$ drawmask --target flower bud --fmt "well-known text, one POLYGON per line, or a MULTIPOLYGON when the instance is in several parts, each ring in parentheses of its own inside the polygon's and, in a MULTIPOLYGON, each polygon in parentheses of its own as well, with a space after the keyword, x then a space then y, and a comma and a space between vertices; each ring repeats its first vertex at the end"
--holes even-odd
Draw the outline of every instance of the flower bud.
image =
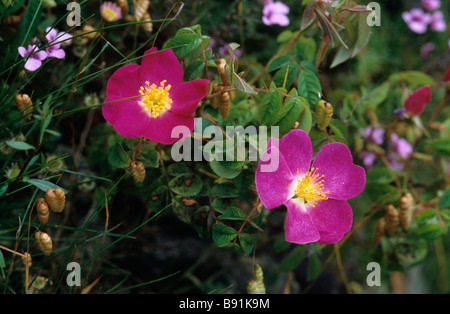
POLYGON ((47 189, 47 190, 45 194, 45 199, 48 205, 53 212, 57 212, 58 213, 63 211, 65 204, 65 194, 63 190, 58 188, 54 189, 47 189))
POLYGON ((316 118, 318 129, 324 131, 329 124, 330 121, 333 114, 333 108, 331 104, 323 100, 319 100, 316 107, 316 118))
POLYGON ((262 269, 259 264, 255 264, 253 268, 254 269, 254 273, 255 279, 253 279, 247 282, 247 292, 250 294, 265 294, 266 292, 265 286, 263 280, 263 274, 262 269))
POLYGON ((394 234, 397 227, 399 223, 399 215, 397 210, 392 204, 388 204, 390 205, 387 205, 385 210, 386 226, 386 230, 389 236, 391 236, 394 234))
POLYGON ((377 222, 373 239, 372 245, 374 246, 378 245, 381 241, 386 231, 386 219, 383 217, 381 217, 377 222))
POLYGON ((39 198, 36 202, 36 206, 37 210, 38 218, 41 224, 45 224, 48 222, 49 216, 49 207, 45 199, 43 198, 39 198))
POLYGON ((51 237, 46 233, 45 232, 37 231, 35 234, 35 236, 36 242, 40 249, 46 256, 49 256, 51 253, 53 248, 52 243, 51 237))
POLYGON ((228 92, 225 92, 220 95, 220 97, 219 112, 225 121, 227 119, 230 111, 231 100, 230 96, 228 92))
POLYGON ((16 94, 15 98, 15 102, 18 110, 23 116, 30 120, 31 118, 31 113, 33 110, 32 102, 30 97, 26 94, 16 94))
POLYGON ((29 268, 32 264, 32 260, 31 255, 27 252, 25 252, 21 258, 21 259, 25 266, 29 268))
POLYGON ((399 214, 400 222, 403 228, 407 231, 409 228, 411 222, 414 209, 414 200, 411 194, 407 192, 407 194, 400 198, 399 205, 399 214))
POLYGON ((131 174, 134 180, 139 183, 144 181, 146 172, 143 163, 139 161, 132 161, 130 164, 130 168, 131 174))

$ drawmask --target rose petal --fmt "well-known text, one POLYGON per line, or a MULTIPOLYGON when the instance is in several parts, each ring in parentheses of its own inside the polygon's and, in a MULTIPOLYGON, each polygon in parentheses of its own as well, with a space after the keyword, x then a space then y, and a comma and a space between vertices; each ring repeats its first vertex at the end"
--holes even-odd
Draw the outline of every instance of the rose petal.
POLYGON ((118 133, 125 137, 132 138, 138 137, 145 132, 148 128, 151 122, 151 118, 137 102, 131 101, 124 101, 120 102, 123 106, 122 110, 115 116, 114 127, 118 133))
POLYGON ((167 80, 166 86, 169 84, 174 85, 180 83, 183 77, 183 71, 181 66, 173 51, 169 49, 165 50, 159 51, 154 47, 144 53, 144 56, 141 63, 141 68, 140 77, 142 82, 148 81, 152 84, 160 85, 163 80, 167 80))
POLYGON ((313 162, 312 168, 314 168, 318 174, 323 175, 323 191, 329 191, 328 198, 340 199, 341 200, 352 198, 361 193, 365 185, 365 172, 364 168, 353 164, 353 161, 351 153, 348 147, 341 143, 331 143, 324 146, 319 152, 313 162))
MULTIPOLYGON (((300 177, 301 176, 308 172, 311 164, 312 154, 312 146, 311 141, 307 133, 300 129, 294 129, 285 135, 279 142, 279 148, 280 152, 284 155, 286 162, 293 175, 297 177, 297 171, 300 177)), ((272 145, 272 141, 268 144, 272 145)))
POLYGON ((263 205, 268 209, 272 209, 285 203, 288 199, 292 197, 291 189, 292 183, 295 178, 289 168, 283 155, 276 147, 272 146, 265 152, 261 156, 255 175, 255 181, 257 192, 263 205), (277 163, 276 167, 271 171, 267 171, 263 168, 269 168, 274 162, 277 163))
POLYGON ((109 79, 107 85, 106 95, 119 95, 123 98, 135 96, 140 96, 139 90, 142 85, 139 76, 140 70, 140 66, 135 64, 130 64, 122 67, 115 71, 109 79))
POLYGON ((412 93, 408 97, 405 101, 404 107, 406 108, 406 112, 407 112, 412 115, 419 115, 423 112, 426 105, 427 104, 431 101, 431 91, 430 86, 426 85, 426 86, 421 87, 412 93))
POLYGON ((314 242, 318 241, 320 239, 320 235, 318 230, 314 224, 308 211, 305 206, 301 206, 297 201, 292 200, 288 200, 285 204, 287 208, 287 213, 285 223, 285 240, 292 243, 296 243, 300 244, 314 242))
POLYGON ((312 221, 320 234, 320 240, 316 242, 319 244, 326 244, 335 243, 341 240, 345 234, 351 229, 353 218, 353 214, 350 206, 346 201, 329 199, 327 200, 320 201, 313 207, 308 207, 308 210, 311 217, 312 221))
POLYGON ((171 111, 177 114, 188 116, 195 112, 197 108, 199 102, 206 96, 207 92, 206 87, 209 83, 209 81, 205 79, 197 79, 192 81, 186 82, 179 84, 173 85, 169 93, 169 97, 173 100, 170 111, 171 111))
POLYGON ((142 136, 150 140, 163 144, 169 145, 183 138, 183 134, 180 134, 176 137, 172 138, 172 131, 175 127, 180 126, 186 126, 192 133, 195 123, 194 118, 185 116, 178 115, 168 110, 162 113, 157 117, 151 119, 150 123, 146 129, 142 134, 142 136))

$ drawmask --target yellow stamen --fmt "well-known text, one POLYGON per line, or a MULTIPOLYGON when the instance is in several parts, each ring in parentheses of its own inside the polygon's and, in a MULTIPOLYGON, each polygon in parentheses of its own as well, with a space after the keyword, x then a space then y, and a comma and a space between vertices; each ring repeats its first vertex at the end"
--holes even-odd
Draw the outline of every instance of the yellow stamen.
POLYGON ((115 20, 116 16, 116 13, 110 9, 106 8, 103 8, 103 15, 107 21, 111 22, 115 20))
POLYGON ((307 202, 310 206, 315 207, 316 203, 320 200, 324 200, 329 199, 325 196, 330 192, 328 191, 323 191, 323 179, 324 175, 320 175, 315 172, 319 169, 315 168, 311 168, 311 170, 301 179, 297 179, 297 186, 295 190, 296 197, 297 197, 307 202))
POLYGON ((139 93, 143 96, 141 100, 144 108, 151 116, 155 118, 160 115, 163 110, 170 109, 171 107, 172 100, 169 96, 169 92, 171 88, 170 84, 165 87, 166 80, 164 80, 160 83, 160 87, 157 88, 155 84, 150 85, 149 81, 145 81, 146 87, 142 86, 140 88, 139 93))

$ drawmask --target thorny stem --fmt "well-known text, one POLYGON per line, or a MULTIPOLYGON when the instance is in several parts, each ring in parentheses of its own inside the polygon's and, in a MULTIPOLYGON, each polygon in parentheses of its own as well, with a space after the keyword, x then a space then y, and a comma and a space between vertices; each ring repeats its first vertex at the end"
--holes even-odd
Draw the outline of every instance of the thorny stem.
POLYGON ((134 156, 132 161, 134 162, 136 159, 139 153, 140 147, 143 141, 143 137, 142 136, 138 137, 140 138, 138 143, 135 149, 135 151, 134 156))

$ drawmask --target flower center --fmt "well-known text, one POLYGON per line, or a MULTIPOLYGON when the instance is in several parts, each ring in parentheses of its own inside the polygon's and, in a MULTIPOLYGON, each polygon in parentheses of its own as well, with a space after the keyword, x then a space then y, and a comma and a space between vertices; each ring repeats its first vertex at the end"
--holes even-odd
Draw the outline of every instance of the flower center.
POLYGON ((302 199, 307 202, 310 206, 315 207, 316 203, 320 200, 324 200, 329 199, 325 196, 330 192, 328 191, 323 191, 323 179, 324 175, 320 175, 315 172, 319 169, 315 168, 311 168, 311 170, 301 179, 297 179, 297 186, 295 190, 296 197, 302 199))
POLYGON ((103 8, 103 14, 105 19, 110 22, 114 21, 116 17, 116 13, 112 10, 107 8, 103 8))
POLYGON ((149 113, 155 118, 160 115, 161 111, 172 108, 171 107, 172 100, 169 96, 169 91, 171 88, 170 84, 165 87, 166 80, 164 80, 160 83, 160 87, 157 88, 155 84, 150 85, 148 81, 145 82, 146 86, 141 86, 139 91, 142 96, 142 101, 144 109, 149 113))

